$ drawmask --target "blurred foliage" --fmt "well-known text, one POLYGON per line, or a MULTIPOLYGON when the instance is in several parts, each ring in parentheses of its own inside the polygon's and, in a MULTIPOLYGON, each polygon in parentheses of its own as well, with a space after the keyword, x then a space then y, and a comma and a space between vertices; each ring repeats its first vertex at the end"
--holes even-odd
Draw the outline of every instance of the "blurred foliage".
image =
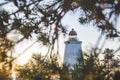
POLYGON ((0 3, 1 8, 0 11, 0 38, 6 38, 7 34, 11 33, 12 31, 16 31, 23 36, 22 39, 19 40, 15 43, 17 43, 23 40, 24 39, 28 39, 33 36, 31 35, 34 33, 40 36, 37 38, 44 43, 42 44, 48 45, 55 44, 55 42, 58 38, 60 32, 65 33, 67 28, 61 23, 62 18, 70 11, 79 11, 79 20, 81 24, 93 23, 93 25, 100 29, 104 33, 106 33, 107 37, 117 37, 119 36, 119 32, 117 27, 115 26, 117 25, 120 11, 120 1, 118 0, 91 0, 93 1, 85 0, 54 0, 50 1, 42 0, 2 0, 4 1, 0 3), (12 10, 10 8, 9 12, 6 8, 8 6, 12 6, 11 5, 16 9, 12 10))
MULTIPOLYGON (((120 68, 119 67, 120 60, 119 60, 113 57, 116 55, 114 55, 114 51, 110 49, 107 48, 103 53, 100 53, 93 50, 87 53, 85 53, 84 58, 84 64, 82 67, 81 62, 82 61, 78 61, 79 63, 74 65, 74 69, 72 71, 71 69, 72 80, 82 80, 80 79, 85 80, 104 80, 108 78, 110 78, 110 77, 109 75, 114 73, 116 68, 120 68), (102 61, 99 57, 99 55, 102 54, 104 55, 102 61)), ((117 75, 119 74, 117 73, 113 74, 115 75, 114 77, 118 77, 117 75)), ((116 78, 115 80, 117 80, 116 78)))
POLYGON ((44 43, 42 44, 48 45, 55 44, 55 42, 58 38, 60 32, 65 33, 67 28, 61 23, 62 18, 70 11, 79 11, 79 20, 81 24, 93 23, 93 26, 95 26, 102 31, 104 32, 102 33, 106 33, 107 37, 117 37, 119 36, 119 32, 117 27, 120 10, 120 1, 118 0, 91 0, 93 1, 85 0, 54 0, 50 1, 44 0, 2 0, 4 1, 0 3, 1 8, 0 11, 0 38, 6 38, 7 34, 11 33, 12 31, 16 31, 21 35, 24 37, 16 42, 17 43, 25 39, 28 39, 33 36, 31 35, 34 33, 38 35, 38 40, 42 41, 44 43), (8 6, 14 6, 15 9, 13 10, 7 10, 6 7, 8 6))
POLYGON ((52 56, 52 59, 47 57, 45 59, 45 56, 41 56, 40 54, 35 54, 34 56, 33 54, 31 61, 30 61, 26 64, 22 66, 17 69, 19 76, 20 77, 24 79, 24 80, 28 80, 26 79, 31 80, 50 80, 51 76, 52 75, 59 74, 59 73, 61 69, 61 67, 60 67, 56 56, 52 56))
POLYGON ((0 64, 0 80, 7 80, 11 79, 11 72, 6 65, 2 64, 0 64))
MULTIPOLYGON (((82 24, 93 23, 94 27, 95 26, 106 34, 106 36, 111 38, 115 37, 119 37, 120 33, 117 27, 119 15, 120 13, 120 1, 118 0, 90 0, 92 1, 86 0, 53 0, 49 2, 47 2, 44 0, 2 0, 6 2, 0 3, 1 8, 0 13, 0 62, 4 62, 7 57, 6 53, 14 46, 13 42, 7 39, 7 34, 11 33, 13 31, 17 31, 23 36, 22 39, 18 40, 16 43, 16 44, 24 39, 30 39, 28 38, 32 37, 32 33, 39 35, 38 40, 42 41, 45 45, 51 44, 55 44, 55 40, 57 40, 59 35, 59 32, 66 33, 66 28, 61 22, 62 18, 70 11, 74 11, 78 10, 80 12, 79 15, 79 22, 82 24), (9 11, 8 11, 4 8, 7 6, 8 8, 8 5, 14 5, 16 9, 17 10, 9 11), (8 4, 11 3, 13 4, 8 4)), ((91 76, 91 73, 99 77, 105 75, 106 75, 107 72, 102 71, 105 65, 104 66, 99 65, 100 63, 99 64, 98 54, 94 53, 94 54, 91 53, 85 61, 85 65, 83 70, 87 75, 89 71, 90 73, 91 76), (99 75, 100 76, 98 76, 99 70, 101 71, 99 75), (87 72, 85 71, 88 70, 87 72)), ((106 55, 105 60, 107 61, 111 60, 111 58, 115 55, 106 55)), ((112 64, 117 66, 118 61, 115 60, 116 63, 112 64)), ((51 62, 48 61, 47 65, 48 63, 51 67, 51 62)), ((31 75, 32 77, 34 76, 32 75, 31 75)))
MULTIPOLYGON (((73 66, 73 69, 69 69, 69 66, 64 65, 63 64, 61 68, 59 65, 59 61, 58 63, 57 57, 55 57, 55 56, 49 59, 49 58, 39 55, 33 55, 33 56, 30 62, 29 62, 23 66, 19 67, 18 68, 17 70, 20 75, 19 76, 24 79, 32 80, 36 79, 35 80, 39 79, 46 80, 50 80, 51 76, 56 74, 60 76, 60 80, 101 80, 110 79, 108 78, 113 77, 113 79, 118 80, 119 78, 119 71, 118 71, 114 69, 119 68, 119 63, 120 63, 118 59, 114 58, 114 51, 112 49, 108 49, 108 48, 102 53, 100 53, 92 50, 92 51, 85 53, 84 58, 84 65, 81 65, 81 59, 78 59, 78 63, 73 66), (103 54, 103 59, 100 59, 99 56, 101 54, 103 54), (117 60, 117 65, 116 63, 117 60), (111 75, 112 73, 112 77, 111 75)), ((83 63, 83 58, 82 61, 83 63)))
MULTIPOLYGON (((94 25, 106 33, 108 37, 117 37, 119 36, 119 32, 117 27, 116 26, 117 22, 118 24, 118 20, 120 12, 120 1, 118 0, 91 0, 93 1, 85 0, 54 0, 50 1, 42 0, 4 0, 3 5, 1 5, 1 6, 6 5, 8 5, 6 4, 12 2, 14 3, 10 5, 14 5, 17 9, 14 11, 10 13, 2 13, 1 16, 3 17, 2 22, 4 21, 5 23, 1 25, 2 27, 5 26, 5 27, 9 26, 4 24, 6 23, 10 25, 9 29, 15 29, 19 30, 22 28, 23 28, 21 32, 26 37, 24 38, 28 38, 31 34, 32 32, 36 32, 37 33, 41 32, 43 33, 42 29, 51 29, 49 31, 53 30, 54 31, 51 36, 56 36, 53 38, 57 38, 58 36, 58 30, 65 31, 64 29, 65 29, 63 25, 62 26, 61 21, 65 14, 70 11, 74 11, 78 10, 79 12, 79 19, 80 23, 85 24, 92 22, 93 24, 94 25), (17 16, 21 14, 23 16, 17 16), (55 25, 54 27, 50 25, 55 25), (26 34, 23 33, 25 32, 26 34), (42 23, 42 27, 41 25, 42 23), (11 21, 13 22, 10 22, 11 21)), ((3 36, 8 32, 2 32, 1 35, 4 34, 3 36)))
POLYGON ((70 66, 67 66, 63 64, 62 70, 60 72, 60 80, 72 80, 72 77, 70 72, 68 68, 70 66))
POLYGON ((119 80, 120 78, 120 71, 116 71, 114 74, 113 79, 115 80, 119 80))
POLYGON ((0 62, 2 62, 6 61, 6 59, 8 56, 6 53, 11 50, 11 49, 14 45, 14 43, 13 42, 8 40, 5 38, 1 38, 0 41, 0 62))
POLYGON ((46 34, 47 36, 47 41, 52 40, 51 43, 54 42, 52 43, 56 42, 53 40, 58 38, 58 32, 61 31, 65 33, 66 29, 62 24, 61 21, 65 14, 70 11, 74 11, 78 10, 80 12, 79 15, 80 23, 85 24, 92 22, 93 24, 94 25, 104 32, 106 33, 107 37, 118 37, 119 35, 119 31, 118 31, 116 26, 118 19, 120 11, 119 7, 120 5, 120 1, 118 0, 91 0, 93 1, 85 0, 54 0, 50 1, 40 0, 4 0, 4 1, 9 3, 13 2, 13 3, 9 5, 14 5, 17 9, 11 12, 6 11, 4 7, 8 5, 6 4, 1 5, 1 6, 4 10, 1 11, 0 16, 1 14, 0 21, 1 29, 0 27, 1 32, 0 33, 1 37, 5 37, 7 33, 8 33, 12 30, 17 30, 25 37, 23 38, 27 38, 31 37, 31 34, 34 33, 41 35, 46 34), (21 16, 18 16, 19 15, 21 16))

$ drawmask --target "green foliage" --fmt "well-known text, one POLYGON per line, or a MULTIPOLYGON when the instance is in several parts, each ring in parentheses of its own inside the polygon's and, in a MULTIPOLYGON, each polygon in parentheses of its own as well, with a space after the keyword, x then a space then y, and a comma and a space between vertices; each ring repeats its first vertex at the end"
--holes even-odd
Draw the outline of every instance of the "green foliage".
POLYGON ((39 36, 38 39, 38 40, 43 41, 41 42, 45 45, 51 44, 50 43, 48 36, 45 34, 43 34, 39 36))
POLYGON ((0 80, 7 80, 11 78, 10 72, 11 73, 7 66, 3 64, 0 64, 1 68, 0 66, 0 80))
POLYGON ((1 38, 0 41, 0 62, 2 62, 6 61, 6 58, 8 58, 7 52, 14 46, 14 43, 13 42, 8 40, 5 38, 1 38))
POLYGON ((120 71, 116 71, 114 74, 113 80, 114 79, 115 80, 119 80, 120 78, 120 71))
POLYGON ((42 41, 44 45, 50 44, 54 44, 56 39, 58 39, 59 32, 67 33, 65 32, 65 28, 66 29, 61 22, 62 19, 70 10, 73 11, 79 10, 80 13, 79 14, 80 23, 85 24, 92 22, 92 23, 102 31, 106 33, 107 37, 118 37, 119 35, 118 29, 116 28, 117 20, 119 16, 120 10, 120 1, 118 0, 91 0, 93 1, 85 0, 54 0, 50 1, 40 0, 4 0, 3 4, 0 5, 2 9, 0 11, 0 38, 6 38, 6 35, 11 32, 14 31, 18 31, 23 37, 23 39, 28 39, 33 36, 31 35, 34 33, 38 35, 38 40, 42 41), (6 3, 9 3, 12 2, 14 3, 10 5, 15 5, 13 6, 18 9, 12 11, 8 11, 4 8, 7 6, 10 6, 6 3))
MULTIPOLYGON (((90 51, 88 55, 88 53, 85 53, 84 58, 84 65, 83 63, 83 59, 78 59, 78 63, 74 65, 74 69, 68 69, 68 66, 63 65, 62 69, 61 67, 60 67, 58 62, 57 61, 57 57, 55 57, 55 56, 49 59, 50 58, 45 58, 44 56, 38 55, 33 55, 33 56, 30 62, 23 66, 18 69, 18 71, 20 75, 23 79, 34 80, 35 78, 35 80, 39 79, 48 80, 50 79, 51 75, 58 74, 60 76, 60 80, 89 80, 87 79, 94 80, 105 80, 106 78, 106 76, 108 76, 107 78, 111 77, 109 75, 114 72, 114 68, 117 68, 118 64, 119 66, 119 62, 118 60, 114 58, 114 51, 111 49, 104 49, 106 50, 102 53, 97 52, 94 50, 90 51), (102 54, 104 58, 101 60, 99 57, 100 54, 102 54), (116 65, 116 61, 118 62, 116 65), (115 62, 115 66, 114 64, 115 62)), ((114 76, 111 76, 116 80, 117 80, 119 76, 118 77, 119 73, 120 72, 115 72, 114 76)))
MULTIPOLYGON (((58 37, 60 30, 63 32, 65 31, 65 27, 61 24, 61 21, 65 14, 71 10, 73 11, 75 10, 79 10, 80 14, 79 18, 80 23, 85 24, 92 22, 93 24, 94 25, 102 31, 106 33, 107 37, 117 37, 120 35, 116 25, 118 23, 118 19, 120 12, 120 1, 118 0, 72 0, 55 0, 45 3, 44 0, 7 0, 9 4, 9 2, 13 2, 12 6, 13 5, 17 8, 15 11, 11 12, 9 12, 5 10, 1 10, 0 13, 0 39, 3 39, 1 40, 0 41, 0 60, 1 62, 5 61, 5 60, 7 56, 6 54, 8 50, 9 50, 14 46, 13 42, 10 41, 6 39, 7 34, 13 31, 18 31, 23 37, 23 39, 27 39, 31 37, 32 33, 39 35, 38 40, 42 41, 44 45, 50 44, 54 44, 56 39, 58 39, 58 37)), ((103 72, 106 67, 106 65, 100 65, 100 60, 98 59, 98 55, 100 54, 92 53, 91 54, 86 56, 84 68, 82 71, 86 74, 90 73, 94 74, 98 77, 104 78, 103 77, 110 71, 107 72, 103 72)), ((45 74, 49 75, 48 74, 46 71, 47 70, 49 69, 47 65, 51 66, 50 67, 55 67, 52 70, 56 69, 55 64, 53 65, 54 64, 51 65, 51 62, 48 61, 42 62, 47 64, 46 65, 42 64, 40 65, 39 63, 39 66, 43 65, 45 67, 45 74)), ((108 54, 103 58, 105 58, 103 62, 110 61, 114 55, 112 54, 108 54)), ((25 72, 23 70, 22 74, 23 72, 26 76, 24 77, 28 76, 28 74, 33 78, 35 75, 37 78, 37 74, 33 75, 31 72, 25 69, 25 72), (30 72, 30 73, 26 74, 25 74, 26 71, 30 72)), ((3 8, 7 6, 9 6, 5 3, 0 5, 3 8)), ((113 62, 112 64, 111 62, 112 67, 118 63, 113 62)), ((81 68, 79 69, 79 68, 76 64, 76 68, 78 68, 78 72, 80 70, 81 72, 81 68)), ((35 67, 32 67, 35 73, 36 70, 35 67)), ((77 70, 76 70, 72 72, 77 74, 77 70)), ((40 74, 43 72, 37 72, 40 74)), ((28 64, 31 65, 32 62, 28 64)), ((43 68, 40 68, 40 70, 42 69, 44 70, 43 68)), ((36 66, 36 64, 32 65, 35 66, 36 66)), ((53 73, 50 71, 49 73, 53 73)), ((115 60, 114 60, 114 61, 118 62, 115 60)))
MULTIPOLYGON (((64 31, 64 27, 61 27, 61 21, 65 14, 71 10, 73 11, 75 10, 79 10, 80 14, 79 18, 81 23, 85 23, 86 24, 91 22, 95 25, 100 29, 105 32, 108 37, 118 37, 119 35, 117 28, 114 26, 116 26, 115 21, 117 24, 117 20, 120 12, 119 5, 120 7, 120 2, 117 0, 107 0, 103 1, 95 0, 90 1, 88 0, 54 0, 50 2, 49 1, 44 2, 44 0, 28 0, 30 1, 24 0, 12 0, 7 2, 12 2, 15 4, 11 4, 18 8, 17 10, 9 13, 8 12, 4 10, 0 15, 1 15, 1 21, 0 21, 2 25, 0 25, 4 28, 8 29, 8 26, 10 30, 16 30, 20 31, 22 35, 26 38, 31 37, 31 33, 33 32, 41 34, 45 32, 44 29, 49 31, 48 32, 50 33, 46 33, 49 38, 51 37, 54 39, 52 40, 57 39, 58 35, 58 29, 62 31, 63 29, 64 31), (9 25, 5 25, 6 22, 6 24, 10 24, 9 25), (53 28, 52 25, 55 25, 53 28), (5 23, 3 23, 4 20, 5 23), (53 32, 53 33, 50 32, 54 31, 53 32), (17 16, 20 15, 22 16, 17 16), (4 26, 6 27, 3 27, 4 26), (55 36, 57 37, 54 37, 55 36)), ((3 32, 5 33, 1 33, 1 36, 5 37, 6 33, 9 33, 7 32, 3 32)), ((6 30, 4 29, 5 30, 1 30, 1 32, 6 30)), ((6 5, 8 4, 3 4, 6 5)), ((49 40, 51 40, 50 38, 49 40)))
POLYGON ((20 75, 20 77, 26 80, 26 79, 33 80, 40 80, 38 79, 43 80, 50 80, 51 76, 51 75, 58 74, 60 73, 58 72, 62 69, 59 67, 58 61, 57 63, 57 58, 55 56, 50 59, 47 57, 46 59, 44 56, 38 55, 33 55, 32 59, 30 60, 32 61, 30 61, 25 65, 21 67, 17 70, 20 75))
POLYGON ((8 25, 9 21, 9 13, 7 11, 3 10, 0 9, 0 38, 5 38, 6 35, 9 31, 8 25))
MULTIPOLYGON (((80 65, 81 63, 81 61, 77 61, 80 63, 76 64, 75 65, 73 70, 71 70, 72 80, 79 80, 77 79, 82 80, 80 79, 85 80, 89 80, 87 79, 94 80, 105 80, 107 75, 109 79, 109 77, 108 75, 109 75, 114 72, 114 69, 117 68, 119 68, 115 66, 120 64, 119 63, 118 61, 120 61, 114 58, 115 54, 114 56, 114 51, 110 49, 105 49, 104 53, 103 51, 103 57, 105 57, 101 60, 99 57, 99 55, 102 53, 97 52, 94 50, 91 51, 87 53, 85 53, 84 58, 84 65, 80 65), (115 64, 117 60, 117 64, 114 65, 114 62, 115 64)), ((116 72, 114 77, 116 76, 117 78, 118 72, 117 74, 116 72)))
POLYGON ((8 80, 8 73, 4 71, 1 71, 0 74, 0 80, 8 80))
POLYGON ((63 67, 61 71, 60 72, 60 80, 72 80, 72 78, 70 72, 68 68, 68 66, 64 65, 63 66, 63 67))

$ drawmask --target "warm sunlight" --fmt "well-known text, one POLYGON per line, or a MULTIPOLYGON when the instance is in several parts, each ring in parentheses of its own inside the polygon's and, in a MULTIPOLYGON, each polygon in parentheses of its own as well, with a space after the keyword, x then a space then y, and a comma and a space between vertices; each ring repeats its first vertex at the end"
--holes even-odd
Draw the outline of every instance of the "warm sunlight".
POLYGON ((0 0, 0 80, 120 80, 120 22, 120 0, 0 0))
POLYGON ((16 73, 14 72, 13 71, 11 77, 12 75, 12 80, 17 80, 16 77, 16 73))

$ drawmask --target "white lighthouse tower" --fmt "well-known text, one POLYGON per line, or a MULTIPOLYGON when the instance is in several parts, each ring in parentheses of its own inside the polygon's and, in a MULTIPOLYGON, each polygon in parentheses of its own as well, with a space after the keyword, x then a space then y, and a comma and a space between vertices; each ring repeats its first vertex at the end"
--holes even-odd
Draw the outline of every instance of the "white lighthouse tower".
POLYGON ((65 47, 64 60, 63 61, 64 65, 68 65, 70 67, 68 68, 73 68, 74 64, 77 64, 78 62, 78 58, 82 58, 83 57, 82 53, 82 49, 81 44, 82 42, 77 39, 77 35, 76 30, 75 32, 73 28, 69 33, 69 38, 66 42, 65 40, 65 47))

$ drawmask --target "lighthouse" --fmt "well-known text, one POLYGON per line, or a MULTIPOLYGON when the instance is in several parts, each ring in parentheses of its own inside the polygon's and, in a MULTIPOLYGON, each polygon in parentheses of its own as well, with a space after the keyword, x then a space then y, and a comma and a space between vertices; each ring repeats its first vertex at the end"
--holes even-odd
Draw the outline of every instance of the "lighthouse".
POLYGON ((67 41, 65 41, 65 48, 64 57, 63 64, 67 66, 71 69, 72 68, 73 70, 73 66, 78 63, 78 59, 83 57, 82 52, 82 47, 81 46, 82 42, 77 39, 77 34, 75 30, 73 28, 69 33, 69 37, 67 41))

